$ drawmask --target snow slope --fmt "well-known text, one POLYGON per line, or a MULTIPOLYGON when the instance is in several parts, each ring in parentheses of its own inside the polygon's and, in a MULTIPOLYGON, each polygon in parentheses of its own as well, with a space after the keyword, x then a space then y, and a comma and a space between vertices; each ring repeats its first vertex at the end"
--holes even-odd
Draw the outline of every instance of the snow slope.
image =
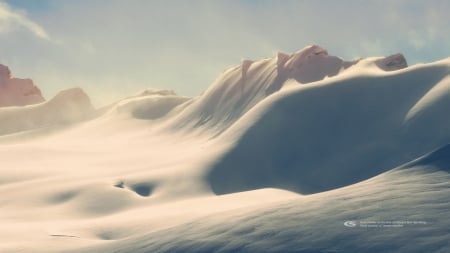
POLYGON ((291 55, 279 53, 276 58, 257 61, 244 60, 240 66, 226 70, 200 97, 188 98, 166 91, 147 91, 98 110, 93 110, 80 90, 70 91, 43 104, 0 109, 0 128, 5 135, 8 124, 15 130, 36 129, 0 136, 0 252, 328 252, 449 252, 449 162, 450 124, 448 119, 450 59, 408 67, 402 55, 345 61, 333 56, 320 46, 310 46, 291 55), (84 121, 66 128, 54 129, 54 125, 35 121, 49 115, 55 120, 70 119, 64 123, 84 121), (363 227, 371 222, 383 223, 383 227, 363 227), (29 129, 26 119, 33 119, 29 129))
POLYGON ((450 204, 448 200, 450 192, 450 145, 447 145, 417 160, 384 173, 368 180, 347 187, 312 195, 295 197, 287 200, 271 201, 269 197, 261 204, 247 208, 221 212, 194 220, 165 230, 144 233, 137 236, 113 242, 106 245, 78 250, 72 252, 133 252, 137 253, 162 252, 298 252, 306 253, 331 252, 447 252, 449 248, 448 238, 450 221, 449 216, 450 204), (344 222, 353 222, 355 227, 345 227, 344 222))
POLYGON ((244 60, 241 65, 229 69, 223 72, 209 88, 200 96, 193 99, 189 105, 183 108, 173 123, 175 129, 184 128, 207 131, 217 134, 221 133, 248 111, 261 101, 290 83, 289 80, 295 80, 299 83, 304 84, 322 80, 342 74, 359 66, 380 69, 384 72, 408 67, 403 55, 399 54, 386 57, 379 57, 349 61, 345 61, 335 56, 329 56, 327 50, 315 45, 311 45, 290 55, 279 52, 275 58, 264 59, 259 61, 244 60))
POLYGON ((234 146, 214 167, 208 178, 214 191, 219 194, 269 187, 283 188, 301 193, 313 193, 344 186, 366 179, 417 157, 432 149, 450 142, 450 119, 444 116, 450 105, 449 60, 426 65, 416 66, 397 72, 393 75, 361 69, 357 75, 344 76, 314 84, 302 86, 297 83, 288 90, 275 95, 266 101, 249 116, 258 115, 251 125, 244 119, 233 126, 223 138, 228 139, 237 132, 242 132, 234 146), (360 169, 374 167, 370 170, 360 169))
POLYGON ((49 101, 33 105, 21 106, 0 107, 0 135, 10 134, 23 131, 56 126, 65 125, 88 119, 94 114, 94 110, 88 96, 80 88, 74 88, 59 92, 56 96, 49 101))
POLYGON ((302 83, 307 83, 320 80, 326 77, 334 76, 358 62, 346 62, 339 58, 334 56, 329 56, 326 50, 316 45, 305 47, 305 48, 291 55, 279 52, 276 58, 265 59, 258 61, 244 60, 241 65, 229 69, 222 73, 216 80, 201 96, 194 98, 189 105, 183 108, 173 123, 174 128, 202 129, 217 134, 222 132, 253 107, 271 94, 280 90, 288 79, 294 79, 302 83))

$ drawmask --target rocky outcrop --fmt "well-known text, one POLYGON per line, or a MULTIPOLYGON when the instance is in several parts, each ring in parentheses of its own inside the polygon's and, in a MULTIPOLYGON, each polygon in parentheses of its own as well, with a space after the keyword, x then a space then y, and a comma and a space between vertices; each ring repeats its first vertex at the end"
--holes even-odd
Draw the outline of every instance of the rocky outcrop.
POLYGON ((381 59, 375 61, 375 64, 381 69, 385 71, 392 71, 402 69, 408 67, 408 65, 405 58, 402 54, 398 53, 397 54, 391 55, 381 59))
POLYGON ((31 79, 26 79, 16 78, 12 76, 11 72, 7 66, 0 64, 0 107, 11 106, 20 106, 32 104, 40 103, 45 101, 38 87, 36 87, 31 79))

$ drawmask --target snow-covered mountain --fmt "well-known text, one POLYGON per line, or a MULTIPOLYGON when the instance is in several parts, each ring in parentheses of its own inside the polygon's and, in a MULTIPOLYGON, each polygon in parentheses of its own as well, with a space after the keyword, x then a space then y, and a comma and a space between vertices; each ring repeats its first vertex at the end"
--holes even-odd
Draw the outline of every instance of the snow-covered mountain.
POLYGON ((224 71, 207 90, 197 97, 187 98, 170 91, 148 90, 94 111, 82 90, 68 90, 43 104, 0 108, 0 214, 0 251, 5 252, 339 252, 448 252, 450 198, 449 168, 450 118, 446 116, 450 103, 450 58, 433 63, 408 66, 402 54, 346 61, 334 56, 319 46, 310 46, 292 54, 278 53, 276 57, 257 61, 245 60, 240 65, 224 71), (57 128, 61 124, 72 127, 57 128))
POLYGON ((47 101, 42 97, 40 89, 35 85, 31 79, 21 79, 13 77, 8 67, 0 64, 0 136, 29 130, 50 128, 73 123, 88 119, 95 115, 95 111, 87 94, 81 88, 74 88, 61 91, 53 98, 47 101))

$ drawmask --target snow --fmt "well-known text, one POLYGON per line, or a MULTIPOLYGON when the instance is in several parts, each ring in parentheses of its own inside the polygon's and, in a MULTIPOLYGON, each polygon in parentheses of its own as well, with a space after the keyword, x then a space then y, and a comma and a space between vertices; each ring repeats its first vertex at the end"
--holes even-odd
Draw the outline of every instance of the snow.
MULTIPOLYGON (((299 196, 286 200, 273 201, 267 199, 260 205, 223 212, 196 219, 190 222, 159 231, 143 233, 137 236, 115 241, 105 245, 90 247, 76 252, 134 252, 138 253, 151 252, 446 252, 448 248, 448 215, 449 173, 429 163, 413 166, 401 167, 382 174, 372 179, 347 187, 327 192, 305 196, 299 196), (396 222, 402 226, 398 227, 347 227, 343 224, 347 221, 353 221, 359 224, 374 222, 396 222), (409 220, 410 224, 403 224, 409 220)), ((447 147, 444 156, 450 157, 447 147)), ((448 158, 445 164, 448 166, 448 158)))
POLYGON ((201 96, 194 98, 189 107, 181 110, 180 115, 173 123, 173 128, 195 128, 195 131, 199 131, 198 126, 206 126, 203 128, 215 134, 221 133, 243 115, 257 104, 273 93, 280 90, 286 81, 293 78, 303 83, 307 83, 320 80, 329 76, 335 76, 343 70, 343 65, 344 61, 337 57, 329 56, 325 50, 317 46, 309 46, 291 55, 282 53, 278 53, 276 58, 269 58, 258 61, 244 60, 241 65, 227 70, 219 76, 216 80, 201 96))
POLYGON ((22 131, 65 125, 89 119, 94 112, 94 109, 91 104, 89 97, 80 88, 74 88, 59 92, 55 97, 48 101, 38 104, 23 106, 12 106, 0 108, 0 135, 10 134, 22 131))
POLYGON ((441 85, 448 88, 448 82, 439 82, 449 74, 448 62, 419 66, 391 75, 358 75, 342 76, 342 78, 328 79, 314 85, 301 85, 295 81, 285 90, 262 102, 254 112, 243 117, 225 133, 223 139, 229 139, 233 136, 239 136, 231 151, 218 160, 208 177, 215 193, 221 194, 265 187, 283 188, 301 193, 312 193, 332 189, 361 181, 408 161, 450 141, 450 125, 447 117, 441 117, 448 106, 448 96, 443 95, 436 98, 434 110, 427 114, 426 120, 404 123, 412 107, 435 89, 439 88, 442 95, 441 85), (257 115, 256 119, 251 119, 253 124, 248 124, 245 118, 257 115), (375 167, 371 170, 360 170, 371 166, 375 167), (324 174, 328 176, 317 176, 324 174))
MULTIPOLYGON (((94 109, 85 93, 80 88, 63 91, 47 102, 31 105, 0 108, 0 252, 11 252, 236 252, 448 252, 449 202, 450 185, 449 166, 450 121, 447 116, 450 60, 407 67, 403 56, 379 57, 348 61, 332 56, 320 46, 310 46, 291 55, 280 53, 275 57, 256 61, 244 60, 239 66, 226 70, 202 95, 192 98, 177 95, 172 91, 147 90, 102 108, 94 109), (400 227, 363 227, 364 222, 415 221, 400 227), (344 226, 345 221, 355 222, 355 227, 344 226)), ((3 69, 3 77, 10 73, 3 69)))

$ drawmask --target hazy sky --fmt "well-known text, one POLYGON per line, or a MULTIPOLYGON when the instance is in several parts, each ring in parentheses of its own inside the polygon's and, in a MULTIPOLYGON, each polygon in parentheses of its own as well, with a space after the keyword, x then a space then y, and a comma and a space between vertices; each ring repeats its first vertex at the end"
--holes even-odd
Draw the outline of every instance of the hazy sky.
POLYGON ((0 62, 9 66, 16 77, 31 77, 49 99, 59 90, 75 86, 84 88, 98 105, 149 88, 173 89, 179 94, 191 96, 198 95, 226 68, 239 64, 242 58, 257 59, 275 56, 277 51, 293 52, 311 44, 318 44, 328 49, 329 53, 348 60, 357 57, 387 55, 401 51, 410 63, 429 62, 450 56, 450 0, 417 1, 413 0, 336 1, 332 0, 290 1, 241 1, 225 0, 221 1, 121 0, 12 0, 0 1, 0 62))

